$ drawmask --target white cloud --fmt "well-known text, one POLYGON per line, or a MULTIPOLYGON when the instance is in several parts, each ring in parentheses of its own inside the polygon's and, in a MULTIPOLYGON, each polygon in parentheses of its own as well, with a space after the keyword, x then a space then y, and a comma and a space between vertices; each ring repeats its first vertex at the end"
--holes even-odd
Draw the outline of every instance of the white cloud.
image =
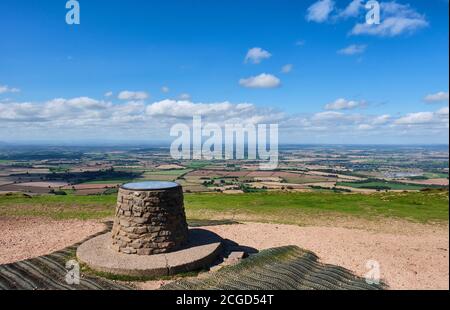
POLYGON ((0 104, 0 119, 4 120, 15 121, 40 122, 44 122, 59 121, 63 120, 68 121, 79 119, 87 121, 91 119, 100 119, 108 116, 112 107, 112 104, 108 102, 96 100, 88 97, 79 97, 70 99, 58 98, 48 101, 43 104, 31 103, 27 102, 21 103, 16 103, 0 104))
POLYGON ((424 99, 425 102, 429 103, 444 102, 448 102, 449 100, 449 94, 450 93, 441 91, 441 92, 436 93, 427 95, 424 99))
POLYGON ((293 69, 293 64, 287 64, 283 66, 281 70, 281 72, 287 74, 285 73, 290 73, 293 69))
POLYGON ((270 58, 273 55, 267 51, 259 47, 254 47, 249 50, 245 58, 245 63, 252 62, 250 63, 257 64, 261 63, 262 60, 270 58))
POLYGON ((233 104, 227 101, 216 103, 194 103, 186 100, 180 101, 172 100, 166 99, 168 100, 159 101, 147 106, 146 111, 147 115, 154 116, 161 116, 183 118, 189 118, 195 115, 229 117, 235 117, 240 115, 245 112, 255 111, 255 108, 253 104, 244 103, 240 104, 233 104))
POLYGON ((161 89, 161 90, 163 93, 167 93, 171 91, 170 90, 169 87, 165 86, 164 85, 161 89))
POLYGON ((361 0, 352 0, 354 1, 350 2, 348 6, 338 14, 338 17, 346 19, 347 18, 353 17, 357 17, 360 13, 363 7, 363 1, 361 0))
POLYGON ((402 125, 406 125, 421 124, 428 123, 432 121, 434 116, 433 112, 419 112, 415 113, 410 113, 400 118, 395 121, 395 124, 402 125))
POLYGON ((438 116, 449 117, 449 107, 447 106, 448 107, 444 107, 438 110, 436 113, 438 116))
POLYGON ((180 93, 179 99, 182 100, 189 100, 191 99, 191 95, 187 93, 182 93, 181 95, 180 93))
POLYGON ((93 127, 99 129, 113 127, 117 129, 125 126, 129 128, 140 128, 145 125, 152 126, 160 129, 170 125, 180 119, 188 119, 195 115, 202 115, 209 121, 219 122, 234 121, 241 123, 273 122, 284 118, 283 113, 267 108, 258 108, 250 103, 231 103, 227 101, 208 103, 196 103, 186 100, 167 100, 146 104, 142 101, 130 101, 116 104, 87 97, 80 97, 71 99, 57 98, 43 103, 17 102, 0 103, 0 121, 2 125, 12 124, 23 123, 26 129, 43 123, 48 132, 55 128, 63 127, 82 130, 93 127))
POLYGON ((143 91, 123 91, 119 93, 118 98, 122 100, 144 100, 148 98, 149 98, 149 94, 143 91))
POLYGON ((327 21, 330 15, 334 9, 334 1, 330 0, 321 0, 316 2, 309 7, 307 11, 306 19, 307 21, 321 23, 327 21))
POLYGON ((344 114, 340 112, 328 111, 326 112, 320 112, 313 115, 312 120, 319 121, 323 121, 334 120, 342 118, 344 115, 344 114))
MULTIPOLYGON (((179 122, 191 124, 193 115, 202 115, 206 123, 213 122, 222 125, 226 123, 278 123, 280 130, 280 136, 283 140, 290 135, 289 141, 303 141, 304 137, 314 136, 314 141, 329 143, 351 143, 355 142, 370 143, 374 137, 382 142, 404 142, 417 136, 420 142, 436 142, 443 143, 448 136, 449 120, 449 107, 443 107, 435 111, 411 113, 396 117, 385 114, 368 115, 340 110, 330 110, 317 113, 293 114, 286 114, 270 108, 263 108, 250 103, 212 102, 204 103, 187 100, 165 100, 148 104, 141 100, 112 102, 85 97, 69 98, 58 98, 41 103, 31 102, 0 102, 0 135, 17 138, 20 132, 22 138, 31 139, 38 136, 43 140, 58 136, 63 138, 80 139, 87 138, 102 139, 106 137, 113 139, 155 139, 160 138, 167 139, 170 126, 179 122), (370 136, 371 141, 366 140, 370 136)), ((345 106, 356 106, 344 98, 345 106)))
POLYGON ((356 127, 360 130, 370 130, 374 128, 372 125, 366 124, 361 124, 356 127))
POLYGON ((12 88, 6 85, 0 85, 0 94, 9 93, 15 93, 20 92, 20 89, 16 88, 12 88))
POLYGON ((387 114, 386 114, 375 117, 372 121, 372 124, 375 125, 379 125, 386 124, 391 118, 391 116, 387 114))
POLYGON ((351 34, 356 35, 369 35, 385 37, 392 37, 407 33, 412 33, 417 30, 429 26, 425 16, 420 14, 408 4, 401 4, 394 1, 392 2, 383 2, 380 4, 381 12, 381 23, 377 25, 375 24, 371 25, 365 22, 356 24, 351 31, 351 34))
POLYGON ((240 79, 239 84, 244 87, 251 88, 274 88, 280 86, 281 82, 280 79, 275 76, 270 74, 263 73, 259 75, 247 78, 240 79))
POLYGON ((361 101, 347 100, 343 98, 339 98, 333 102, 326 105, 325 104, 325 109, 328 110, 347 110, 363 107, 367 104, 363 101, 361 101))
POLYGON ((111 91, 107 92, 103 95, 106 97, 111 97, 113 94, 113 92, 111 91))
POLYGON ((353 55, 360 54, 364 53, 367 47, 367 45, 360 45, 352 44, 354 45, 350 45, 342 49, 337 51, 338 54, 350 56, 353 55))

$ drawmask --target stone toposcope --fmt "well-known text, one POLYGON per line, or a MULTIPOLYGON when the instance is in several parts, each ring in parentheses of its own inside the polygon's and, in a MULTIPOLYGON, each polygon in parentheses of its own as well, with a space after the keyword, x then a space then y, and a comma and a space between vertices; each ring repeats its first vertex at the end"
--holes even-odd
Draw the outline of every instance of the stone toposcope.
POLYGON ((122 185, 119 189, 114 222, 112 231, 89 240, 80 245, 77 250, 77 257, 79 261, 88 265, 93 270, 115 274, 135 276, 163 276, 207 267, 216 260, 221 251, 221 238, 215 234, 206 230, 198 229, 188 229, 184 208, 182 187, 178 184, 173 182, 151 181, 153 182, 130 183, 122 185))
POLYGON ((116 211, 112 234, 112 241, 113 249, 119 252, 127 254, 149 255, 156 254, 165 253, 179 249, 188 242, 188 228, 185 215, 183 200, 183 192, 181 186, 173 182, 143 182, 141 183, 128 183, 120 187, 118 195, 116 211))

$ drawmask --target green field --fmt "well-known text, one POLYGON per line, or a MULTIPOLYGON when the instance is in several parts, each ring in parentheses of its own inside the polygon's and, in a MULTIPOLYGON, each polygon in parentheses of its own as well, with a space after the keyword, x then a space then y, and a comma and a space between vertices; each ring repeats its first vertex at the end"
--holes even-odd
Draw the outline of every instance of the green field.
POLYGON ((449 174, 443 173, 424 173, 423 175, 424 177, 429 179, 440 178, 448 178, 449 176, 449 174))
POLYGON ((411 184, 404 184, 392 182, 372 181, 374 182, 366 182, 362 183, 358 182, 339 182, 335 185, 340 186, 344 186, 356 188, 369 189, 379 187, 388 187, 392 190, 420 190, 425 188, 429 188, 427 186, 411 184))
POLYGON ((12 195, 0 195, 0 216, 35 216, 50 217, 56 219, 93 219, 104 218, 113 215, 116 195, 102 195, 80 196, 70 194, 66 195, 45 195, 29 197, 19 194, 12 195))
POLYGON ((252 215, 258 218, 273 218, 288 223, 297 223, 297 217, 307 216, 336 215, 356 216, 367 218, 373 218, 383 216, 407 219, 421 222, 434 221, 448 221, 448 191, 432 191, 428 192, 388 193, 362 194, 320 193, 315 192, 307 193, 285 193, 279 192, 253 193, 238 195, 228 195, 225 200, 222 194, 198 194, 186 195, 185 200, 186 208, 193 217, 201 217, 202 211, 209 215, 214 213, 232 215, 238 220, 240 215, 252 215))
MULTIPOLYGON (((212 193, 185 194, 185 204, 188 217, 192 219, 223 219, 244 220, 249 219, 257 221, 299 224, 306 218, 350 216, 374 219, 381 217, 401 218, 420 222, 441 221, 448 221, 448 191, 432 190, 424 192, 392 193, 358 194, 350 194, 315 192, 305 193, 274 192, 227 195, 212 193)), ((20 195, 0 195, 0 216, 43 216, 60 219, 73 218, 81 219, 102 218, 113 215, 117 195, 77 196, 69 194, 65 196, 36 196, 31 198, 20 195)))
POLYGON ((133 179, 107 179, 103 180, 96 180, 83 182, 82 184, 119 184, 128 183, 133 181, 133 179))
POLYGON ((185 174, 192 171, 192 169, 172 169, 170 170, 151 170, 144 173, 147 174, 162 175, 179 176, 185 174))

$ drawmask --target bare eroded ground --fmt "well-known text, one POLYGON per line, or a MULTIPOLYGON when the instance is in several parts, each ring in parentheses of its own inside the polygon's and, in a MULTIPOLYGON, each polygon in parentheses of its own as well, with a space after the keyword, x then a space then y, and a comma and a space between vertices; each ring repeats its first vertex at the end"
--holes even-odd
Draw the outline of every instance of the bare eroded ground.
POLYGON ((302 248, 312 251, 318 255, 323 263, 339 265, 351 270, 360 276, 364 276, 369 270, 365 265, 370 259, 379 262, 381 278, 385 280, 391 289, 449 289, 449 243, 448 226, 442 226, 436 227, 405 222, 396 223, 402 226, 398 232, 382 232, 370 231, 337 227, 303 227, 288 225, 253 223, 247 223, 239 225, 227 225, 210 227, 206 228, 215 232, 223 237, 234 241, 242 245, 262 249, 284 245, 296 245, 302 248))
POLYGON ((0 217, 0 264, 9 263, 51 253, 64 248, 80 241, 89 236, 105 229, 105 225, 97 221, 85 221, 73 220, 59 221, 43 218, 4 218, 0 217))
MULTIPOLYGON (((366 230, 363 226, 364 222, 353 224, 336 222, 340 227, 335 227, 329 223, 325 226, 316 225, 304 227, 290 225, 251 223, 203 227, 242 245, 259 249, 288 245, 295 245, 315 252, 320 258, 322 262, 339 265, 349 269, 363 277, 367 272, 366 264, 368 260, 379 261, 381 276, 392 289, 449 289, 449 237, 448 225, 427 225, 401 221, 388 221, 368 224, 366 230)), ((11 262, 46 254, 76 243, 88 236, 104 229, 104 225, 97 221, 57 221, 48 219, 0 218, 0 264, 11 262)), ((137 286, 144 288, 156 288, 163 282, 159 281, 150 281, 137 286)))

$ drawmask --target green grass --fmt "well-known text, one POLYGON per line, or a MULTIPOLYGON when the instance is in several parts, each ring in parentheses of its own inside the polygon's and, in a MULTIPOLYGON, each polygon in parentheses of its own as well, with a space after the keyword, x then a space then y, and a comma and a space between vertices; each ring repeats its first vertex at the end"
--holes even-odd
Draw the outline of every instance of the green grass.
POLYGON ((146 174, 167 175, 176 176, 178 176, 184 174, 185 174, 192 171, 192 169, 172 169, 170 170, 155 170, 147 171, 146 174))
POLYGON ((185 203, 188 215, 199 217, 203 214, 210 216, 225 214, 239 220, 245 215, 259 219, 275 220, 286 223, 298 223, 302 217, 328 215, 337 216, 341 215, 362 217, 366 218, 389 217, 401 218, 420 222, 439 221, 448 221, 448 191, 436 191, 425 192, 391 193, 359 194, 349 194, 317 192, 305 193, 286 193, 280 192, 252 193, 237 195, 229 195, 225 197, 219 194, 185 194, 185 203))
POLYGON ((424 173, 423 176, 429 179, 440 178, 448 178, 449 176, 449 174, 443 173, 424 173))
MULTIPOLYGON (((448 191, 440 190, 431 190, 421 192, 358 194, 348 194, 325 192, 307 192, 303 193, 289 192, 264 192, 229 195, 213 193, 193 193, 185 194, 185 205, 188 218, 200 220, 209 219, 233 220, 240 221, 251 219, 258 221, 297 224, 308 218, 350 216, 374 219, 385 217, 405 219, 420 222, 448 222, 448 191)), ((23 195, 16 194, 12 195, 0 195, 0 216, 41 216, 59 219, 95 219, 113 216, 116 202, 116 194, 106 195, 78 196, 69 194, 65 196, 42 195, 29 198, 23 195)))
POLYGON ((207 269, 199 269, 194 271, 184 272, 175 275, 155 276, 132 276, 122 275, 105 272, 97 271, 92 269, 85 264, 81 264, 81 271, 84 273, 95 276, 115 281, 130 282, 141 282, 157 280, 176 280, 188 277, 196 277, 201 272, 205 272, 207 269))
POLYGON ((119 184, 126 183, 134 181, 133 179, 108 179, 104 180, 97 180, 82 182, 82 184, 119 184))
POLYGON ((48 217, 55 219, 100 219, 113 215, 116 202, 116 195, 100 195, 80 196, 68 194, 63 196, 49 195, 45 195, 29 197, 19 194, 12 195, 0 195, 0 216, 25 216, 48 217))
POLYGON ((211 162, 199 160, 194 160, 196 161, 191 161, 184 165, 188 168, 191 169, 200 169, 205 167, 211 164, 211 162))
POLYGON ((362 183, 356 182, 339 182, 335 185, 340 186, 344 186, 356 188, 367 188, 384 187, 388 187, 392 190, 420 190, 428 187, 427 186, 410 184, 404 184, 392 182, 384 182, 378 181, 380 182, 366 182, 362 183))

